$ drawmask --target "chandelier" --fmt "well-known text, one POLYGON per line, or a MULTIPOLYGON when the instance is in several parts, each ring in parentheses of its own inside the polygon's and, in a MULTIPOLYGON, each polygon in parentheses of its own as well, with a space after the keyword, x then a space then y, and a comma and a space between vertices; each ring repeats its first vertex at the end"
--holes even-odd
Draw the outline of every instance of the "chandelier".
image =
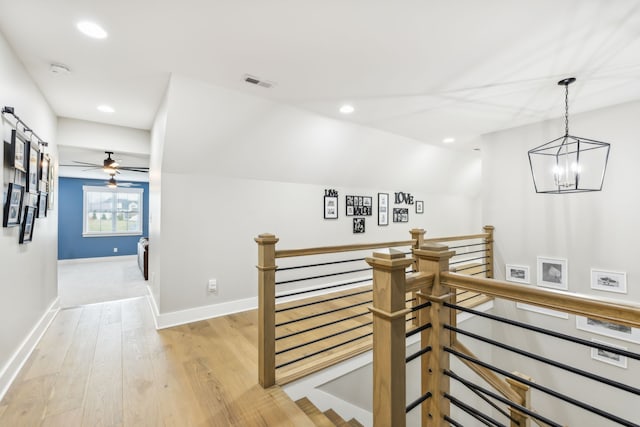
POLYGON ((528 151, 528 155, 536 193, 542 193, 555 194, 600 191, 602 187, 610 149, 610 144, 569 134, 568 91, 568 86, 577 80, 573 76, 559 81, 558 85, 565 87, 565 134, 560 137, 528 151))

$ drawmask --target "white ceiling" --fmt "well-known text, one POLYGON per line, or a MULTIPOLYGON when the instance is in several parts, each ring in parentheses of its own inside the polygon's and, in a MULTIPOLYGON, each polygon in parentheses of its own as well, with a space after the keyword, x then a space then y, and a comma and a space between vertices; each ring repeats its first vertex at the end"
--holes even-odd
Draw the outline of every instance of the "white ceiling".
POLYGON ((149 130, 171 73, 177 73, 215 84, 244 91, 326 115, 437 144, 445 137, 456 137, 456 146, 467 148, 481 134, 562 115, 564 93, 555 82, 572 75, 579 79, 570 89, 571 113, 640 99, 640 1, 622 0, 455 0, 322 0, 219 1, 211 0, 121 0, 99 1, 55 0, 0 0, 0 28, 58 115, 149 130), (86 19, 95 20, 110 34, 106 40, 89 39, 76 31, 75 22, 86 19), (245 72, 277 83, 272 90, 250 85, 241 80, 245 72), (53 75, 48 68, 52 62, 63 63, 73 71, 70 75, 53 75), (357 110, 348 117, 337 112, 340 104, 350 101, 357 110), (112 114, 99 113, 95 106, 105 102, 117 110, 112 114))

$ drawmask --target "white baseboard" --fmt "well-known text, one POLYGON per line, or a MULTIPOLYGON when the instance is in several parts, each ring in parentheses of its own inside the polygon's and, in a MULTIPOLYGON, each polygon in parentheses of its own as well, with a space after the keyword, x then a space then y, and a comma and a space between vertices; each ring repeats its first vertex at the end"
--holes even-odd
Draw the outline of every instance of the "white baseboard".
POLYGON ((60 309, 58 296, 56 297, 26 337, 19 346, 5 365, 0 371, 0 402, 4 396, 20 371, 39 342, 60 309))
POLYGON ((239 312, 256 309, 258 304, 257 297, 231 301, 223 303, 211 305, 196 307, 184 310, 164 313, 160 313, 156 302, 151 291, 147 297, 154 320, 156 329, 162 329, 198 321, 222 316, 239 312))
POLYGON ((137 260, 137 255, 134 254, 132 255, 111 256, 105 257, 81 258, 70 259, 66 259, 58 260, 58 263, 63 264, 78 264, 96 262, 105 262, 122 261, 137 260))

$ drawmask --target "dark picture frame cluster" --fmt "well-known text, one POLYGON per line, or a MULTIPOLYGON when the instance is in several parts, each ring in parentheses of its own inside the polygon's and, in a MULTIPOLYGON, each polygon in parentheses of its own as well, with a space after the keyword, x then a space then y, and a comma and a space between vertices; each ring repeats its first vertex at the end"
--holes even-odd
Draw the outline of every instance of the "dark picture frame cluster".
POLYGON ((19 239, 20 244, 31 242, 33 238, 36 218, 42 218, 47 216, 47 211, 52 208, 50 195, 53 185, 52 163, 49 154, 43 152, 39 142, 34 138, 27 138, 25 134, 12 128, 10 141, 4 145, 8 145, 10 174, 12 178, 7 187, 6 197, 4 201, 2 226, 6 228, 20 226, 19 239))

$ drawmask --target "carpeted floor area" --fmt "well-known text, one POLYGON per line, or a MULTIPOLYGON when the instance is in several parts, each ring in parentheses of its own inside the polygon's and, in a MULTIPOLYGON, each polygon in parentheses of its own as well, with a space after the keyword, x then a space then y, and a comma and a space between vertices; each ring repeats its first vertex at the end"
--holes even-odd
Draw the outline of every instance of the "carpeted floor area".
POLYGON ((60 261, 58 267, 58 285, 60 304, 62 308, 72 307, 82 305, 110 301, 147 295, 147 284, 137 264, 136 256, 124 256, 118 258, 98 259, 94 261, 81 260, 77 261, 60 261))

